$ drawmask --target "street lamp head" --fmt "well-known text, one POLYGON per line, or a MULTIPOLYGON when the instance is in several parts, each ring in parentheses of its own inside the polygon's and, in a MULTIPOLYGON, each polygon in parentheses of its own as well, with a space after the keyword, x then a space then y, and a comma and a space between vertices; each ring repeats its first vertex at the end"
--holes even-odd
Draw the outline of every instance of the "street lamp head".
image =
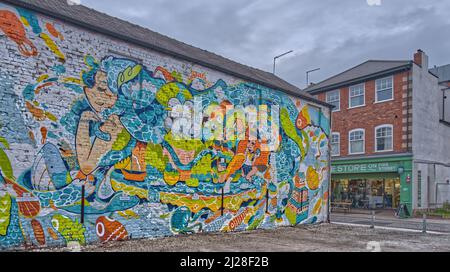
POLYGON ((313 72, 318 71, 321 69, 319 68, 315 68, 317 69, 310 70, 306 72, 306 84, 307 86, 306 87, 310 86, 309 85, 309 74, 313 72))
POLYGON ((273 73, 274 75, 275 73, 276 65, 276 61, 277 59, 289 54, 295 51, 293 50, 291 50, 287 52, 282 54, 275 57, 274 58, 273 73))
POLYGON ((294 52, 295 51, 291 50, 275 57, 274 59, 277 59, 284 56, 294 52))

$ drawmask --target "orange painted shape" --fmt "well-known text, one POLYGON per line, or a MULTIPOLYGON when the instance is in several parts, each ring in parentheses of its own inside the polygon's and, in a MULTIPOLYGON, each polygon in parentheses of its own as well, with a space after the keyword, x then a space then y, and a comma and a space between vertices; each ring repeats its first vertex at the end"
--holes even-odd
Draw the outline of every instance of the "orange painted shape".
POLYGON ((97 219, 96 224, 96 231, 97 235, 102 242, 118 241, 122 241, 128 239, 128 233, 124 226, 119 222, 115 220, 105 216, 102 216, 97 219))
POLYGON ((44 230, 40 222, 35 219, 34 218, 31 222, 31 225, 36 239, 40 246, 44 246, 46 243, 45 235, 44 230))
POLYGON ((26 31, 22 23, 15 13, 7 10, 0 10, 0 28, 10 40, 14 41, 17 44, 19 52, 23 55, 29 57, 33 56, 37 56, 38 52, 36 46, 27 38, 26 31))
POLYGON ((33 116, 37 121, 44 121, 46 118, 45 112, 41 109, 37 107, 36 107, 31 103, 28 101, 26 101, 26 107, 28 110, 33 116))
POLYGON ((164 78, 167 82, 171 82, 175 81, 175 79, 169 71, 168 71, 164 68, 160 66, 158 66, 155 70, 154 74, 158 73, 156 72, 161 72, 163 74, 164 78))
POLYGON ((48 133, 48 129, 45 127, 41 127, 40 131, 42 136, 41 144, 43 144, 43 146, 46 142, 48 133))
POLYGON ((50 23, 47 23, 46 26, 47 29, 50 34, 56 38, 58 38, 63 41, 64 39, 64 38, 61 33, 57 31, 54 25, 50 23))
POLYGON ((48 228, 47 230, 51 238, 56 241, 57 240, 60 238, 58 236, 52 228, 48 228))
POLYGON ((228 226, 230 231, 232 231, 234 230, 242 224, 245 218, 249 211, 249 209, 247 208, 239 215, 230 221, 229 225, 228 226))

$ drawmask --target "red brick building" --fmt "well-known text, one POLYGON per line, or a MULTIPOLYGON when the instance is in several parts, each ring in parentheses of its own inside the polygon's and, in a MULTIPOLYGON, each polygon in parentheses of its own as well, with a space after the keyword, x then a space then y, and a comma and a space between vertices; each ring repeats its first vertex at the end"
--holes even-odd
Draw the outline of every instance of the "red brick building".
POLYGON ((307 91, 323 101, 327 101, 336 106, 333 112, 332 130, 334 134, 340 136, 339 148, 335 149, 333 157, 345 157, 359 155, 373 155, 411 152, 411 127, 408 131, 407 122, 411 126, 412 120, 407 120, 411 113, 408 114, 408 96, 411 91, 411 61, 382 61, 370 60, 327 80, 309 87, 307 91), (376 129, 385 125, 392 126, 393 137, 392 148, 376 148, 376 129), (359 129, 364 130, 364 151, 351 150, 349 144, 350 132, 359 129), (382 91, 386 90, 385 95, 382 91))
MULTIPOLYGON (((419 49, 414 55, 413 60, 396 61, 386 60, 370 60, 316 84, 311 85, 305 90, 319 99, 335 106, 332 116, 332 202, 350 202, 354 208, 406 208, 406 213, 411 214, 414 209, 425 206, 424 201, 431 202, 430 181, 425 184, 424 180, 436 177, 436 171, 414 170, 424 163, 429 170, 431 163, 443 165, 442 159, 435 161, 415 159, 415 152, 420 157, 424 143, 421 128, 429 126, 421 114, 428 114, 422 111, 422 107, 438 108, 440 96, 437 77, 428 71, 428 56, 419 49), (433 104, 424 105, 420 103, 423 95, 433 97, 433 104)), ((430 114, 429 118, 433 125, 442 125, 442 121, 430 114)))

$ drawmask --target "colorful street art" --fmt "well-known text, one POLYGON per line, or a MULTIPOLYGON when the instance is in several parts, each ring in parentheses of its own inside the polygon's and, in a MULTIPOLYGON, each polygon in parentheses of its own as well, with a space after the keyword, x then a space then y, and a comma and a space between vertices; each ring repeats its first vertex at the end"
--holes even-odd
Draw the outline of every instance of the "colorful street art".
POLYGON ((18 46, 18 50, 23 56, 39 58, 37 47, 26 37, 36 35, 40 40, 39 49, 43 45, 56 56, 55 65, 45 74, 38 77, 23 88, 21 96, 26 114, 31 117, 32 124, 24 128, 35 151, 34 160, 25 171, 18 172, 10 160, 16 153, 4 135, 0 135, 0 248, 23 246, 49 246, 116 241, 137 238, 219 231, 227 232, 322 222, 327 215, 329 159, 329 120, 323 111, 307 102, 250 82, 229 83, 221 79, 210 82, 206 73, 192 71, 188 77, 184 71, 171 71, 162 66, 151 69, 133 60, 111 56, 96 59, 86 51, 82 75, 67 75, 64 56, 57 43, 64 40, 64 33, 57 24, 41 22, 35 14, 22 9, 15 11, 0 9, 0 28, 18 46), (67 105, 55 105, 49 102, 51 96, 74 97, 67 105))

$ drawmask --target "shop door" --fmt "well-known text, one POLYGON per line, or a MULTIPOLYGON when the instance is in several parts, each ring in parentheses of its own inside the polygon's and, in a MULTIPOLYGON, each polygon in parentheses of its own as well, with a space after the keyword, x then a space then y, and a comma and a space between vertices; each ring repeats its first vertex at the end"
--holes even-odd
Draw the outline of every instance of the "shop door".
POLYGON ((368 207, 372 209, 380 209, 385 208, 385 179, 371 179, 369 180, 368 181, 368 207))
POLYGON ((368 208, 369 202, 369 197, 368 199, 369 193, 367 184, 367 180, 363 179, 351 179, 353 180, 349 180, 349 186, 348 199, 350 199, 352 203, 353 208, 362 209, 368 208))
POLYGON ((399 207, 400 201, 400 189, 401 185, 400 178, 393 178, 391 179, 386 179, 385 182, 385 193, 384 198, 385 208, 393 208, 395 209, 399 207))

